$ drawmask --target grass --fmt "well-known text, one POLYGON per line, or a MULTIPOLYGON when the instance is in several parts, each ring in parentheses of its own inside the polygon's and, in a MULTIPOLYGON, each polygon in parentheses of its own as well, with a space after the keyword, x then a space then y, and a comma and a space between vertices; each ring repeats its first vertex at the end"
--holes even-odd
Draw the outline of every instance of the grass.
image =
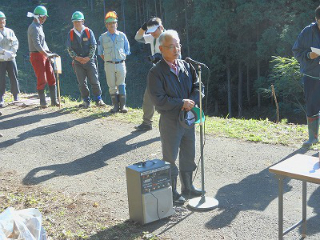
MULTIPOLYGON (((275 123, 266 119, 262 119, 258 120, 254 119, 245 119, 214 117, 210 117, 206 116, 206 120, 204 126, 204 133, 219 137, 233 138, 247 141, 258 142, 269 144, 277 144, 296 147, 301 146, 303 141, 307 140, 308 135, 307 126, 305 125, 288 124, 286 119, 284 119, 279 123, 275 123)), ((142 117, 142 109, 133 109, 129 108, 128 114, 115 113, 117 114, 111 114, 107 111, 111 110, 111 106, 104 108, 100 108, 92 107, 88 109, 79 109, 77 106, 80 102, 73 101, 68 98, 63 98, 64 105, 63 106, 62 112, 69 113, 74 113, 79 115, 88 117, 89 116, 97 118, 104 118, 119 121, 137 124, 141 123, 142 117)), ((159 119, 159 114, 156 113, 154 117, 155 126, 159 119)), ((311 149, 319 149, 320 144, 316 144, 311 149)), ((199 132, 199 127, 196 128, 199 132)))

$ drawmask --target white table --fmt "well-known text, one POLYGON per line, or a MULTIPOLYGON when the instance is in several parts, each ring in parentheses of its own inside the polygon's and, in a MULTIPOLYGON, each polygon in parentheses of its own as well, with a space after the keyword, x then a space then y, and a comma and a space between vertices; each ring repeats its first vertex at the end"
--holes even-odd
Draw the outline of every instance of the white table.
POLYGON ((282 240, 283 236, 298 226, 302 224, 302 237, 306 237, 306 228, 307 190, 307 182, 315 183, 320 185, 320 179, 319 158, 301 154, 297 154, 269 168, 269 172, 276 174, 279 182, 278 210, 278 222, 279 220, 278 238, 282 240), (283 180, 287 177, 303 181, 302 182, 302 220, 295 224, 283 232, 283 180))

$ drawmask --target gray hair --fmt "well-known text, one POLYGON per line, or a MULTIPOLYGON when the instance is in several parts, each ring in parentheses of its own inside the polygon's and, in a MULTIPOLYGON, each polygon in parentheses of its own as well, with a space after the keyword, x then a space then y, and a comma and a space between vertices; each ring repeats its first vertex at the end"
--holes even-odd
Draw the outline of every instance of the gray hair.
POLYGON ((178 35, 177 31, 173 30, 169 29, 171 30, 167 30, 162 33, 161 34, 159 37, 159 44, 162 45, 165 40, 174 38, 175 39, 179 40, 180 41, 179 35, 178 35))

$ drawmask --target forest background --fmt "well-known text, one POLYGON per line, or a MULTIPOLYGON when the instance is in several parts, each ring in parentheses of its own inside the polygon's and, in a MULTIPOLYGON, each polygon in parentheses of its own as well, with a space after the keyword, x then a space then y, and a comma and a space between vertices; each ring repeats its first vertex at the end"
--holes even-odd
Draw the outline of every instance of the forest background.
MULTIPOLYGON (((72 27, 71 16, 74 11, 82 11, 85 16, 85 25, 92 29, 97 40, 102 33, 106 31, 104 20, 105 13, 113 9, 119 14, 118 30, 123 31, 127 36, 131 46, 131 54, 127 59, 127 76, 126 80, 128 97, 127 105, 134 108, 141 107, 143 95, 146 85, 147 74, 152 65, 147 59, 150 54, 150 46, 134 41, 135 34, 142 24, 152 16, 158 16, 163 20, 163 24, 166 29, 176 29, 180 35, 182 47, 182 58, 190 57, 206 64, 210 70, 202 68, 202 80, 206 87, 206 97, 204 101, 206 114, 227 117, 250 118, 277 120, 276 103, 278 103, 280 119, 286 119, 290 122, 305 123, 305 114, 303 92, 299 71, 299 65, 292 57, 291 49, 298 35, 303 28, 314 21, 314 11, 320 1, 308 0, 293 1, 289 0, 113 0, 48 0, 44 1, 34 0, 1 0, 0 11, 4 12, 7 18, 7 26, 15 31, 20 44, 17 59, 21 91, 27 93, 36 92, 36 79, 29 58, 27 39, 27 29, 32 20, 26 17, 27 12, 33 12, 34 8, 40 4, 47 7, 49 17, 44 24, 44 31, 46 35, 46 40, 51 51, 58 53, 62 58, 63 72, 60 76, 61 94, 74 99, 79 99, 79 92, 75 75, 71 65, 71 59, 67 53, 65 44, 69 31, 72 27), (271 85, 275 89, 273 95, 271 85)), ((110 99, 107 88, 102 60, 98 56, 99 77, 103 92, 103 99, 110 104, 110 99)))

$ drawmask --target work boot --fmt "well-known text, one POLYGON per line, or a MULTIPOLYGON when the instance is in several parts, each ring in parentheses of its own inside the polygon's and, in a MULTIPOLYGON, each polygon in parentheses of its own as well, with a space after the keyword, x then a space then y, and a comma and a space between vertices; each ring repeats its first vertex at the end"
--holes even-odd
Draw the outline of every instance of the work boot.
POLYGON ((118 94, 112 94, 111 97, 113 108, 111 110, 112 113, 115 113, 119 111, 119 103, 118 94))
POLYGON ((15 102, 19 101, 19 99, 18 95, 14 95, 13 97, 15 102))
POLYGON ((38 93, 40 101, 40 108, 47 108, 46 97, 44 91, 45 90, 38 90, 38 93))
POLYGON ((182 171, 181 173, 180 171, 181 188, 182 194, 187 197, 189 198, 192 197, 197 197, 202 195, 202 190, 198 189, 193 186, 192 179, 192 173, 194 172, 186 172, 182 171))
POLYGON ((100 99, 95 102, 95 103, 97 107, 104 107, 107 105, 102 101, 104 100, 100 99))
POLYGON ((152 130, 152 125, 147 124, 143 122, 143 123, 139 125, 134 127, 137 131, 147 131, 152 130))
POLYGON ((128 111, 128 109, 126 107, 126 95, 121 94, 119 95, 120 99, 120 112, 125 113, 129 112, 128 111))
POLYGON ((51 101, 51 106, 60 106, 60 104, 57 100, 57 92, 56 85, 51 85, 53 86, 49 86, 50 95, 51 101))
POLYGON ((311 117, 307 117, 308 131, 309 135, 309 139, 305 142, 303 143, 303 147, 308 148, 312 145, 318 142, 319 123, 319 114, 318 114, 311 117))
POLYGON ((83 100, 83 102, 78 106, 81 108, 85 108, 86 109, 90 107, 90 100, 83 100))
POLYGON ((173 203, 176 204, 183 204, 187 201, 186 200, 182 195, 178 193, 176 189, 177 181, 177 177, 175 177, 171 176, 172 191, 173 197, 173 203))

